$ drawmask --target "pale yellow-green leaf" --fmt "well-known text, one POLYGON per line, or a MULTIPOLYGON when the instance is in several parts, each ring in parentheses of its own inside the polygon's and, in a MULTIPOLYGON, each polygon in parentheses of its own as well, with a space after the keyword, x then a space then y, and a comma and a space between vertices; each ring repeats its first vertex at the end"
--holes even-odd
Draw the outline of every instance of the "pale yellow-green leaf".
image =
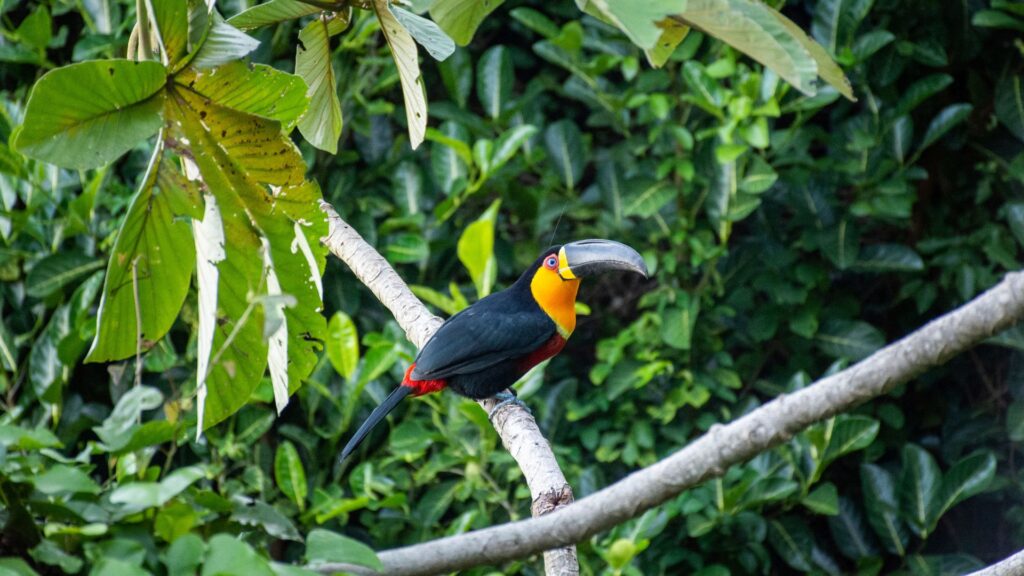
POLYGON ((309 101, 308 110, 298 123, 298 128, 303 137, 314 146, 332 154, 337 152, 337 145, 343 126, 342 112, 337 92, 335 74, 330 53, 330 37, 333 31, 332 27, 340 26, 320 17, 310 22, 299 34, 299 44, 296 50, 296 61, 295 72, 306 82, 309 101))
POLYGON ((816 62, 819 76, 836 89, 845 97, 852 101, 856 101, 850 82, 841 69, 824 48, 813 39, 808 36, 802 29, 786 17, 769 6, 765 6, 766 10, 782 23, 785 28, 802 44, 816 62))
POLYGON ((392 54, 399 73, 403 93, 411 148, 416 149, 422 142, 426 131, 427 115, 427 103, 418 60, 418 49, 413 38, 405 28, 401 25, 388 8, 388 0, 374 0, 373 5, 384 35, 392 54))
POLYGON ((457 253, 460 260, 470 273, 476 287, 479 298, 483 298, 490 293, 496 278, 497 266, 493 251, 495 227, 500 200, 496 200, 491 205, 478 219, 466 227, 457 244, 457 253))
POLYGON ((774 71, 782 78, 807 95, 816 95, 817 64, 809 52, 772 13, 765 5, 754 0, 688 0, 685 11, 678 15, 688 23, 723 41, 774 71))
POLYGON ((672 18, 667 18, 658 23, 662 30, 661 34, 654 46, 650 49, 645 50, 645 54, 651 66, 655 68, 659 68, 665 64, 676 48, 685 38, 691 29, 684 24, 672 18))

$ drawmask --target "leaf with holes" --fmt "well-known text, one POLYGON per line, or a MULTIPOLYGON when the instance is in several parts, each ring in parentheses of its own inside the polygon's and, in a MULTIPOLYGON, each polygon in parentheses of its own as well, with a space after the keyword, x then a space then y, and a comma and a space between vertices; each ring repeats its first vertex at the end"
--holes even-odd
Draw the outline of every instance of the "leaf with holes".
POLYGON ((186 85, 196 92, 225 107, 245 113, 280 122, 285 132, 290 132, 307 108, 309 101, 306 95, 307 87, 301 76, 293 75, 262 64, 248 64, 236 61, 218 67, 212 70, 187 70, 176 75, 176 83, 186 85))

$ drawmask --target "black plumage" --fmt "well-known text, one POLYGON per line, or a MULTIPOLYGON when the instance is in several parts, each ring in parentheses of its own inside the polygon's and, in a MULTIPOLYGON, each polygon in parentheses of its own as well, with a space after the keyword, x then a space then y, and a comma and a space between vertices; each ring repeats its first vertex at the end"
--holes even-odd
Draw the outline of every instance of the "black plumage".
POLYGON ((531 366, 524 363, 525 359, 557 334, 555 323, 538 305, 531 292, 530 284, 544 257, 537 260, 513 285, 506 289, 488 296, 450 318, 441 326, 416 357, 414 367, 410 375, 413 380, 446 380, 448 387, 457 393, 475 399, 488 398, 508 388, 527 372, 531 366))

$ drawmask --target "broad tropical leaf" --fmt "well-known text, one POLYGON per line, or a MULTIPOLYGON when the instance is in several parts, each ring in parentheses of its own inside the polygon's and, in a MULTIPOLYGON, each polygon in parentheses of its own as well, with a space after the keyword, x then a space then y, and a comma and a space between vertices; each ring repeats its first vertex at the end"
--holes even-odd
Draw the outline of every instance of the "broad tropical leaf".
POLYGON ((300 44, 296 51, 296 74, 306 82, 309 101, 309 111, 299 120, 298 127, 304 138, 314 146, 333 154, 337 152, 337 143, 343 127, 342 111, 336 88, 336 79, 330 55, 330 37, 345 28, 347 21, 329 20, 318 18, 310 22, 299 34, 300 44))
POLYGON ((391 12, 387 0, 373 0, 373 6, 383 33, 393 56, 400 78, 405 106, 411 147, 415 149, 423 142, 427 121, 427 103, 418 60, 418 52, 414 39, 391 12))
POLYGON ((163 88, 166 82, 166 69, 158 62, 133 62, 126 60, 98 60, 75 64, 48 72, 34 86, 27 105, 24 127, 15 140, 15 147, 25 155, 65 167, 81 169, 98 167, 116 159, 143 140, 155 134, 162 124, 163 88), (89 86, 89 91, 82 91, 81 86, 89 86))
POLYGON ((182 175, 162 146, 158 144, 146 174, 119 231, 107 268, 106 277, 97 317, 97 332, 86 361, 95 362, 119 360, 136 354, 138 338, 142 338, 144 350, 164 336, 175 320, 188 292, 190 278, 195 264, 195 252, 188 223, 175 216, 201 217, 201 203, 197 191, 182 175), (141 334, 137 334, 136 310, 141 312, 141 334))
POLYGON ((437 0, 430 5, 430 17, 459 45, 464 46, 468 44, 476 30, 487 15, 500 6, 504 0, 490 0, 486 1, 474 0, 437 0))

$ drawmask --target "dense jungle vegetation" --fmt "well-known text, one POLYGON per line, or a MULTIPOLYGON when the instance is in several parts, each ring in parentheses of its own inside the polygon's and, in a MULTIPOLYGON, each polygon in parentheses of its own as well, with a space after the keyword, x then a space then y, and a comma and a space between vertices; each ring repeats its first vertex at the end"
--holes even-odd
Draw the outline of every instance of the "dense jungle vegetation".
MULTIPOLYGON (((245 0, 219 2, 210 14, 184 2, 107 0, 0 1, 0 476, 0 574, 309 574, 303 566, 334 560, 374 566, 373 552, 530 516, 530 493, 478 405, 448 392, 406 403, 344 467, 336 456, 359 422, 399 382, 415 351, 389 313, 343 264, 317 247, 322 224, 296 230, 251 206, 223 208, 228 262, 261 244, 236 215, 248 209, 279 269, 268 296, 251 294, 269 283, 259 259, 222 271, 220 308, 237 322, 216 327, 205 418, 197 415, 203 264, 200 193, 171 167, 194 161, 204 181, 243 191, 250 182, 214 161, 217 136, 255 116, 256 147, 285 143, 290 164, 238 164, 254 178, 291 196, 282 210, 297 222, 317 223, 319 193, 389 260, 436 313, 447 316, 511 282, 548 245, 591 237, 616 239, 642 251, 652 278, 611 275, 582 285, 579 327, 564 352, 518 384, 579 499, 674 451, 708 429, 862 358, 989 288, 1024 260, 1024 4, 1007 0, 769 0, 832 55, 850 80, 856 101, 842 97, 836 84, 765 68, 703 27, 645 54, 641 32, 628 34, 569 2, 489 1, 477 31, 452 14, 478 3, 418 0, 382 17, 435 38, 420 54, 428 127, 417 133, 401 65, 396 66, 372 2, 357 3, 330 20, 308 5, 282 0, 255 13, 245 0), (130 108, 93 140, 58 125, 89 94, 130 108), (290 402, 278 418, 266 343, 287 321, 290 402), (159 49, 133 33, 139 5, 161 23, 171 22, 160 41, 167 62, 79 64, 159 49), (303 243, 322 272, 322 306, 305 270, 303 243), (136 310, 158 315, 139 327, 160 337, 137 343, 136 310), (152 270, 153 246, 160 246, 174 274, 152 270), (220 393, 240 370, 254 385, 220 393), (45 73, 74 64, 61 82, 39 82, 45 73), (255 363, 224 341, 262 353, 255 363), (415 16, 434 19, 458 47, 415 16), (141 232, 146 217, 161 224, 141 232)), ((657 509, 578 546, 583 574, 962 574, 1018 551, 1024 536, 1024 332, 1015 328, 886 396, 829 420, 657 509)), ((467 573, 541 574, 537 558, 467 573)), ((747 6, 752 0, 688 0, 709 10, 747 6)))

